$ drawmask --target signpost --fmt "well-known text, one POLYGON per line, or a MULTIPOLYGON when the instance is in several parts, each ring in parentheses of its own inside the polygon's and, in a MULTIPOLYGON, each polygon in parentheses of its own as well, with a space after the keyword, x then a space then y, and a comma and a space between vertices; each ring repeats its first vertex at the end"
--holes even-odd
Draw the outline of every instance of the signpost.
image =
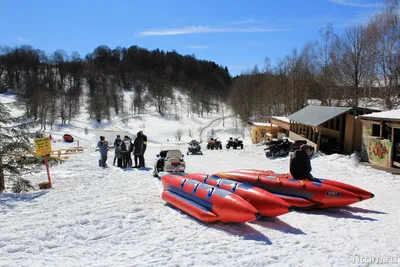
POLYGON ((47 159, 47 155, 50 154, 51 154, 52 151, 50 138, 49 137, 46 137, 42 138, 38 138, 34 140, 36 155, 37 156, 43 156, 44 158, 45 163, 48 177, 49 187, 50 188, 52 188, 51 178, 50 176, 49 167, 47 159))

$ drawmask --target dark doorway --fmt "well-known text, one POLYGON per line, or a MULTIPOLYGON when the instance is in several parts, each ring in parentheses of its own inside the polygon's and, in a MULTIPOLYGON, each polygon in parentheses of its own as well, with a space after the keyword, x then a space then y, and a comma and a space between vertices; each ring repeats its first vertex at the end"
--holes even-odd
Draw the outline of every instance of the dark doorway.
POLYGON ((399 168, 400 168, 400 129, 396 128, 394 128, 393 145, 393 166, 399 168))

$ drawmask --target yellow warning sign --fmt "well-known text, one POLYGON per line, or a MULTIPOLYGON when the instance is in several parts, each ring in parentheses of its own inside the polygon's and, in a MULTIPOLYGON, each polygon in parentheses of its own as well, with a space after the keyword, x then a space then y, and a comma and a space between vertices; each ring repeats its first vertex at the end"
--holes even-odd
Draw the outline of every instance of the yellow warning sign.
POLYGON ((49 137, 45 137, 43 138, 38 138, 34 140, 36 155, 37 156, 43 156, 51 153, 52 150, 51 145, 50 139, 49 137))

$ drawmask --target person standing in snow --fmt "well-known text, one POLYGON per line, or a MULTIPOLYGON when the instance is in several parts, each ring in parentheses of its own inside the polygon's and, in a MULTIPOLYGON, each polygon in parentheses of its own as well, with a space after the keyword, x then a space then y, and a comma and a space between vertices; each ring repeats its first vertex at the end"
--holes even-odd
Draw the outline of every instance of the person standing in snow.
MULTIPOLYGON (((143 154, 147 146, 144 145, 145 141, 144 140, 145 138, 142 132, 143 131, 139 131, 134 141, 134 156, 135 164, 134 168, 139 168, 144 166, 144 159, 143 154), (138 161, 139 159, 139 163, 138 161)), ((147 143, 147 136, 146 138, 146 145, 147 143)))
POLYGON ((290 172, 294 179, 301 180, 307 179, 311 181, 319 182, 321 181, 315 178, 314 178, 310 171, 312 170, 311 165, 310 158, 312 154, 311 147, 308 145, 304 144, 299 147, 301 148, 297 150, 291 155, 290 162, 290 172))
POLYGON ((129 165, 133 165, 131 164, 132 160, 131 157, 132 143, 130 138, 126 135, 125 134, 124 138, 121 143, 122 162, 122 167, 125 168, 129 166, 129 165))
POLYGON ((117 167, 122 167, 122 160, 121 149, 121 145, 122 139, 121 141, 120 135, 117 135, 117 136, 114 142, 115 155, 113 163, 113 167, 115 164, 116 159, 117 161, 117 167))
POLYGON ((100 166, 103 167, 107 166, 107 156, 109 148, 108 147, 108 142, 106 141, 104 136, 100 136, 100 140, 97 145, 98 149, 99 148, 101 160, 100 158, 100 166))
POLYGON ((144 131, 140 131, 143 137, 143 148, 142 159, 142 163, 140 167, 145 168, 145 162, 144 155, 147 148, 147 136, 142 132, 144 131))

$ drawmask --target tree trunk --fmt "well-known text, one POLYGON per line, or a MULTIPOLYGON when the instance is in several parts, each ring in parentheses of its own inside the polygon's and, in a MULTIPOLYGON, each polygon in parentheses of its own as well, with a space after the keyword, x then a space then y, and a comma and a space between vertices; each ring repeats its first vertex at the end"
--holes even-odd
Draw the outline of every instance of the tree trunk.
POLYGON ((2 158, 0 154, 0 193, 2 193, 5 189, 5 180, 4 171, 2 163, 2 158))

